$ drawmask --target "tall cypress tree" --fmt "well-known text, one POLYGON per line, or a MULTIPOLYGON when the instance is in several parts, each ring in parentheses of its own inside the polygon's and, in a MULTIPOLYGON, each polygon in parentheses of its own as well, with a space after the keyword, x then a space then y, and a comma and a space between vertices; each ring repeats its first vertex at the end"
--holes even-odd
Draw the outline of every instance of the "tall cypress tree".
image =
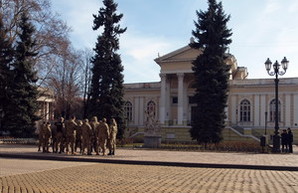
POLYGON ((225 117, 226 119, 225 110, 228 94, 229 66, 224 62, 228 55, 226 53, 228 46, 231 42, 230 38, 232 34, 231 30, 227 28, 227 23, 231 17, 225 14, 221 2, 217 3, 216 0, 208 0, 208 10, 204 12, 202 11, 196 11, 198 20, 195 24, 196 29, 192 31, 195 41, 189 45, 193 48, 202 50, 203 53, 197 57, 193 64, 193 69, 195 77, 195 84, 196 92, 194 96, 194 99, 197 105, 195 117, 194 121, 190 130, 191 137, 196 140, 200 144, 205 144, 205 148, 208 143, 219 143, 222 139, 222 130, 225 126, 225 117))
POLYGON ((123 110, 124 102, 123 98, 124 94, 123 85, 123 67, 121 63, 120 55, 115 52, 119 49, 119 41, 118 36, 126 31, 126 28, 121 28, 119 23, 124 14, 117 14, 116 11, 118 5, 112 0, 103 0, 104 7, 99 9, 98 15, 94 15, 94 23, 93 30, 98 30, 99 28, 103 28, 102 34, 98 36, 96 46, 94 50, 96 55, 91 60, 93 65, 92 72, 92 78, 90 96, 90 101, 88 107, 89 116, 95 115, 102 119, 104 117, 109 118, 115 118, 118 124, 118 136, 122 137, 124 123, 123 114, 123 110))
POLYGON ((10 78, 11 78, 10 73, 10 66, 13 60, 13 56, 14 52, 13 53, 12 45, 7 36, 7 32, 3 24, 2 15, 0 12, 0 131, 4 131, 5 129, 4 125, 3 124, 3 115, 5 114, 7 107, 8 101, 7 91, 10 78))
POLYGON ((38 119, 36 113, 38 108, 37 101, 38 92, 35 84, 37 81, 36 71, 34 70, 33 61, 34 57, 39 53, 34 52, 35 43, 32 37, 35 30, 29 21, 29 19, 26 13, 24 13, 21 18, 19 25, 21 30, 16 46, 15 55, 15 60, 12 65, 12 82, 10 82, 8 91, 9 103, 9 108, 5 115, 5 124, 6 128, 10 131, 11 135, 17 137, 30 137, 33 135, 35 123, 38 119))

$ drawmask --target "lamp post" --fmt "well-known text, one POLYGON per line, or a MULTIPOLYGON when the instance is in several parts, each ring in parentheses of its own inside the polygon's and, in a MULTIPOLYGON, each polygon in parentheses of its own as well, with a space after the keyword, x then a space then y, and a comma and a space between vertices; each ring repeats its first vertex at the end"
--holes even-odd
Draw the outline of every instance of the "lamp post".
POLYGON ((281 66, 278 61, 276 59, 276 61, 273 65, 273 71, 269 71, 271 70, 272 63, 269 58, 266 60, 265 65, 267 72, 270 76, 275 76, 275 129, 273 139, 273 152, 278 153, 280 152, 280 144, 279 127, 279 123, 278 106, 279 102, 278 97, 278 84, 279 80, 278 78, 279 74, 281 76, 285 74, 288 67, 288 65, 289 61, 288 61, 285 56, 282 61, 281 60, 281 66), (280 65, 283 69, 283 71, 280 71, 280 65))

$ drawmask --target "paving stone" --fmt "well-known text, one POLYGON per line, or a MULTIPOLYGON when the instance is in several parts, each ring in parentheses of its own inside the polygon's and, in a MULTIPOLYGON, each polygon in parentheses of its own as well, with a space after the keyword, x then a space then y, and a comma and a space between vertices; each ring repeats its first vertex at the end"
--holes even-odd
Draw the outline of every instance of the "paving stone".
POLYGON ((205 152, 179 151, 151 150, 129 149, 118 149, 115 156, 98 156, 94 155, 90 156, 84 156, 80 155, 74 156, 62 154, 52 154, 54 153, 44 154, 37 151, 37 146, 21 145, 12 145, 0 144, 0 155, 10 154, 19 155, 21 158, 23 154, 24 155, 43 156, 44 159, 55 156, 55 157, 72 158, 84 158, 101 159, 120 160, 127 161, 125 160, 144 161, 176 162, 183 163, 197 163, 220 164, 252 165, 277 166, 289 166, 298 167, 298 146, 293 146, 294 154, 269 154, 253 153, 215 152, 205 152))
MULTIPOLYGON (((279 171, 271 170, 208 168, 160 166, 120 164, 128 160, 173 162, 182 163, 186 162, 191 163, 234 164, 241 164, 271 166, 285 166, 298 167, 298 160, 297 147, 295 147, 294 154, 261 154, 200 152, 137 150, 119 149, 116 156, 89 156, 99 161, 103 159, 115 160, 118 162, 113 164, 90 162, 75 162, 51 160, 32 160, 22 159, 0 158, 0 193, 14 193, 18 192, 27 193, 51 192, 55 193, 64 192, 78 193, 101 192, 121 193, 164 192, 162 193, 175 192, 191 193, 196 192, 241 192, 298 193, 298 171, 279 171)), ((0 144, 0 155, 9 154, 15 154, 21 157, 25 155, 43 155, 43 159, 63 158, 76 157, 82 160, 88 156, 71 156, 63 154, 41 154, 34 146, 14 145, 7 146, 0 144)))
POLYGON ((171 167, 163 166, 153 166, 110 164, 95 164, 81 165, 62 168, 52 169, 24 174, 20 174, 0 177, 0 192, 67 192, 118 192, 127 192, 131 193, 138 192, 184 192, 188 193, 195 192, 267 192, 273 193, 286 192, 293 193, 298 192, 298 172, 284 171, 251 170, 237 169, 222 169, 200 168, 171 167))

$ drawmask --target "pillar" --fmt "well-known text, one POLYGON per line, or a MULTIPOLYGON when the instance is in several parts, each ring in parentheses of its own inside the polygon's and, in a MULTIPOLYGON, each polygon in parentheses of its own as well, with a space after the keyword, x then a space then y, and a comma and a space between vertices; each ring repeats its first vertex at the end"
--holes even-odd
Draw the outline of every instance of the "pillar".
POLYGON ((178 78, 178 117, 177 115, 178 119, 178 125, 182 125, 183 123, 184 106, 184 100, 183 96, 184 86, 184 75, 183 73, 179 73, 177 74, 178 78))
POLYGON ((260 126, 261 125, 260 112, 260 106, 261 108, 260 101, 260 96, 258 95, 254 95, 254 106, 251 110, 251 119, 253 116, 253 120, 250 120, 254 122, 254 124, 252 125, 256 126, 260 126))
POLYGON ((159 114, 159 120, 161 125, 165 124, 166 110, 166 74, 160 74, 161 81, 160 102, 159 109, 160 107, 159 114))
POLYGON ((51 103, 47 102, 45 103, 46 107, 46 112, 45 110, 46 114, 45 113, 46 116, 45 117, 48 122, 50 119, 50 113, 49 115, 50 111, 49 104, 51 103))
POLYGON ((298 125, 298 94, 294 94, 293 98, 294 96, 293 102, 294 100, 293 109, 293 116, 294 118, 293 123, 296 128, 298 125))
POLYGON ((285 108, 280 108, 283 109, 284 112, 283 116, 284 114, 285 120, 285 127, 289 127, 293 126, 291 124, 291 113, 292 115, 291 110, 292 105, 291 102, 291 94, 286 94, 285 99, 285 108))

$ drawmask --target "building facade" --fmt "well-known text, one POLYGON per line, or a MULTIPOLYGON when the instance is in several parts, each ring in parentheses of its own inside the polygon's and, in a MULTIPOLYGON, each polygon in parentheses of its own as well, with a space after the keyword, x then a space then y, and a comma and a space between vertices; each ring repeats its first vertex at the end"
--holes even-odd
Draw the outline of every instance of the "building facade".
POLYGON ((54 119, 54 101, 55 103, 54 93, 52 90, 43 88, 39 88, 39 93, 40 93, 38 98, 37 99, 37 100, 39 107, 37 114, 41 119, 43 121, 50 121, 54 119))
MULTIPOLYGON (((36 121, 36 127, 37 129, 41 127, 40 126, 44 121, 48 121, 53 120, 54 116, 54 103, 55 101, 54 94, 51 90, 44 88, 39 87, 38 89, 39 93, 37 100, 38 105, 39 109, 37 110, 36 115, 40 117, 40 121, 36 121)), ((0 129, 1 127, 1 121, 4 117, 4 113, 0 106, 0 129)), ((0 136, 3 135, 9 135, 9 133, 5 132, 0 132, 0 136)))
MULTIPOLYGON (((191 123, 194 118, 193 113, 196 105, 193 101, 195 90, 193 87, 194 79, 192 68, 192 62, 201 52, 188 46, 187 46, 155 59, 155 61, 160 67, 160 82, 125 84, 125 109, 127 125, 129 131, 128 136, 142 134, 147 121, 147 117, 146 113, 151 113, 158 120, 161 127, 162 140, 168 140, 187 141, 191 140, 189 131, 191 123)), ((228 133, 232 132, 240 136, 251 136, 251 138, 257 139, 263 134, 273 135, 275 119, 275 88, 273 79, 247 79, 247 68, 238 66, 236 59, 233 55, 229 55, 226 63, 231 66, 229 85, 229 96, 226 111, 227 117, 226 122, 228 133)), ((298 127, 298 78, 281 78, 279 84, 279 119, 280 129, 291 127, 295 133, 298 127)), ((224 135, 224 138, 229 138, 224 135)))

